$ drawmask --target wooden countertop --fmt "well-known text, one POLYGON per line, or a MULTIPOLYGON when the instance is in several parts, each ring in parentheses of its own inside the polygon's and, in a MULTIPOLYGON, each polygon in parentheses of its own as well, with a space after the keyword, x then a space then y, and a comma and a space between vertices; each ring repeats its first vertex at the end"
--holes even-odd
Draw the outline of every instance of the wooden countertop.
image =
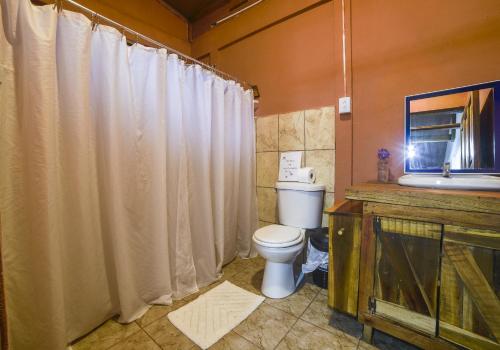
POLYGON ((346 198, 354 200, 383 203, 409 206, 458 210, 495 214, 500 215, 500 192, 476 191, 448 190, 408 187, 395 184, 365 183, 352 186, 346 190, 346 198))
POLYGON ((361 201, 351 200, 345 199, 343 200, 335 201, 335 203, 330 207, 324 210, 324 214, 331 214, 335 213, 339 215, 347 215, 362 216, 363 210, 363 202, 361 201))

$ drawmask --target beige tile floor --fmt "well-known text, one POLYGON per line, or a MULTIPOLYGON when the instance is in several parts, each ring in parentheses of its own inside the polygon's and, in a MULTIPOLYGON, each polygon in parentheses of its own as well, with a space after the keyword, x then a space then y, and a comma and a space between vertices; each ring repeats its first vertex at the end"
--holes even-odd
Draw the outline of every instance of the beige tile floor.
MULTIPOLYGON (((244 321, 210 348, 215 350, 292 349, 307 349, 370 350, 376 348, 334 328, 329 325, 331 312, 326 303, 326 292, 315 285, 305 283, 296 293, 284 299, 267 299, 244 321)), ((206 291, 218 285, 220 281, 168 306, 154 306, 140 319, 128 325, 122 325, 113 320, 108 321, 72 346, 74 350, 99 350, 103 349, 120 350, 198 349, 198 347, 172 325, 165 316, 170 312, 184 305, 206 291)), ((222 280, 227 280, 252 292, 260 294, 260 289, 265 261, 261 257, 251 259, 237 259, 223 268, 224 275, 222 280)))

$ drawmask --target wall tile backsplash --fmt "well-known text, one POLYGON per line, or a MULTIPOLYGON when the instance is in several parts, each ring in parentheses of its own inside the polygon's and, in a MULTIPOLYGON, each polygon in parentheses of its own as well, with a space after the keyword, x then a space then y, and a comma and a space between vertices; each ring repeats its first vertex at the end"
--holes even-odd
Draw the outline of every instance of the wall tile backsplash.
POLYGON ((279 114, 279 135, 278 142, 280 151, 305 150, 305 135, 304 131, 305 125, 304 111, 285 114, 279 114))
POLYGON ((331 150, 335 149, 335 126, 334 111, 334 107, 327 107, 319 109, 305 111, 305 150, 331 150))
POLYGON ((258 187, 257 186, 258 209, 259 220, 269 223, 276 223, 277 221, 276 200, 277 196, 274 188, 258 187))
POLYGON ((259 152, 256 154, 257 168, 257 186, 264 187, 273 187, 278 177, 279 163, 279 152, 259 152))
POLYGON ((278 151, 278 115, 262 118, 256 118, 256 148, 257 152, 278 151))
POLYGON ((326 192, 334 192, 334 177, 335 155, 335 150, 321 150, 307 150, 305 153, 306 165, 304 166, 314 168, 316 172, 316 181, 325 185, 326 187, 326 192))
MULTIPOLYGON (((302 159, 302 166, 315 167, 317 178, 316 182, 325 184, 326 188, 325 199, 325 207, 332 206, 334 199, 335 150, 335 115, 333 106, 321 108, 256 118, 256 128, 257 192, 259 211, 259 223, 260 227, 278 222, 277 212, 276 193, 274 187, 278 178, 279 164, 279 156, 281 152, 292 151, 304 151, 302 159)), ((328 226, 327 217, 323 214, 323 226, 328 226)))

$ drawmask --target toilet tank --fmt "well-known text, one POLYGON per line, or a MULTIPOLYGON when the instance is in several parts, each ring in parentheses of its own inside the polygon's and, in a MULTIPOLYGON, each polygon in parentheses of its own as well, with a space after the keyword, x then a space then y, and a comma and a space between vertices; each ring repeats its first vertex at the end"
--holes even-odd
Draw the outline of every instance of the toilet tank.
POLYGON ((279 223, 283 225, 309 229, 321 227, 322 218, 323 200, 325 186, 321 184, 312 184, 293 182, 277 182, 276 186, 278 201, 279 223))

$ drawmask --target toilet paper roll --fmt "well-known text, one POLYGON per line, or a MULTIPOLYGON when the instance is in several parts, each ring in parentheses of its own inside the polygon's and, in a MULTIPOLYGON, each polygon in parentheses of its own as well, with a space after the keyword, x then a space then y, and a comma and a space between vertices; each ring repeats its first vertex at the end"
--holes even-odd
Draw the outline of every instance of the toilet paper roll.
POLYGON ((309 184, 315 183, 316 177, 315 171, 314 168, 308 167, 304 167, 306 168, 301 168, 297 169, 296 176, 297 181, 303 183, 311 183, 309 184))

